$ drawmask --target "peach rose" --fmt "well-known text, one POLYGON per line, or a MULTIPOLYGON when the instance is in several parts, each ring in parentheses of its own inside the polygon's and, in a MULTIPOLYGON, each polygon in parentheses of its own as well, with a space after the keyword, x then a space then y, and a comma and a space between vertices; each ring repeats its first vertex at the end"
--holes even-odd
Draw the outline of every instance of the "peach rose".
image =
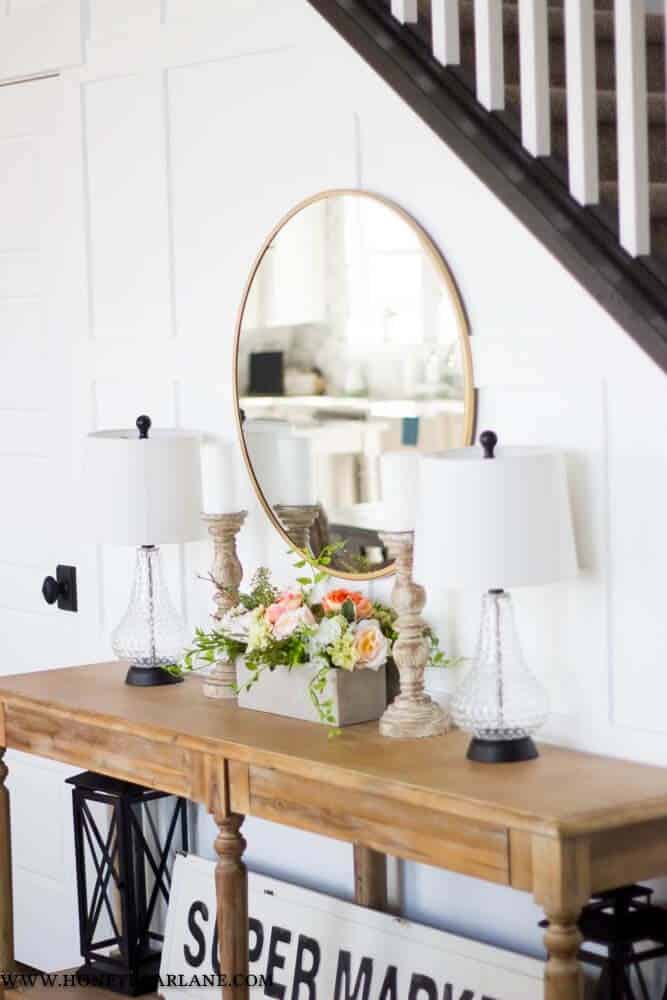
POLYGON ((271 625, 275 625, 284 613, 298 609, 303 603, 303 598, 302 593, 286 591, 280 595, 278 601, 268 607, 266 611, 266 619, 271 625))
POLYGON ((355 627, 354 644, 357 660, 356 669, 366 669, 379 670, 386 662, 389 650, 389 642, 382 632, 378 620, 366 620, 361 622, 355 627))
POLYGON ((355 611, 355 620, 359 621, 363 619, 371 617, 373 613, 373 607, 369 599, 359 592, 351 591, 344 588, 341 588, 331 591, 322 598, 322 607, 326 613, 335 614, 340 613, 343 605, 346 601, 350 601, 354 605, 355 611))

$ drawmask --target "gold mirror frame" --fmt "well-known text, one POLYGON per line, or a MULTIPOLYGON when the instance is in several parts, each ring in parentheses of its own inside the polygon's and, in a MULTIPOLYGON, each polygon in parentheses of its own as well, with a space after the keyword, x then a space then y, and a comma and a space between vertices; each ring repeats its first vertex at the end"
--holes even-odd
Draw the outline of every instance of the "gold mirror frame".
MULTIPOLYGON (((458 324, 465 386, 464 397, 464 430, 462 447, 473 443, 476 420, 476 394, 473 381, 472 356, 470 346, 470 327, 461 295, 452 273, 444 257, 423 227, 407 212, 392 200, 365 190, 350 188, 324 190, 300 202, 285 215, 271 230, 255 260, 245 286, 237 318, 233 351, 233 392, 234 414, 244 462, 257 497, 270 521, 287 544, 309 561, 308 554, 297 549, 270 506, 256 478, 245 440, 241 418, 238 365, 240 341, 248 298, 256 276, 264 258, 277 235, 296 215, 311 205, 328 198, 344 196, 365 197, 381 204, 398 214, 416 233, 448 289, 455 306, 458 324)), ((365 573, 356 574, 339 570, 331 570, 330 575, 335 578, 359 582, 363 582, 390 576, 395 573, 395 563, 381 569, 365 573)))

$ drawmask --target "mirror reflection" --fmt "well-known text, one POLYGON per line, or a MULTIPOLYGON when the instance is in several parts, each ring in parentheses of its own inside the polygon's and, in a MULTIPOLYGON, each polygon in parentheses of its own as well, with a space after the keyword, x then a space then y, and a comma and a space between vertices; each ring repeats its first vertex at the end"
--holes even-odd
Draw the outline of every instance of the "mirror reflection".
POLYGON ((237 335, 237 402, 244 415, 243 444, 250 469, 266 509, 298 549, 308 547, 315 555, 333 546, 336 575, 368 578, 390 571, 391 565, 381 531, 392 526, 391 511, 408 505, 411 482, 406 482, 404 462, 392 460, 393 453, 441 450, 470 443, 474 413, 468 333, 464 310, 453 280, 442 258, 422 229, 395 206, 363 192, 329 192, 299 206, 275 232, 264 247, 248 288, 237 335))

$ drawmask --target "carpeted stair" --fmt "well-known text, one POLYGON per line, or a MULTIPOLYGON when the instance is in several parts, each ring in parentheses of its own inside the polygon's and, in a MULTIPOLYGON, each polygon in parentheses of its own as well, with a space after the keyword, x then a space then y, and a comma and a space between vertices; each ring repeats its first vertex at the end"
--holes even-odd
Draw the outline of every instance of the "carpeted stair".
MULTIPOLYGON (((665 21, 660 14, 647 14, 647 52, 649 148, 649 164, 651 187, 652 253, 667 261, 667 110, 665 96, 665 21)), ((616 229, 618 202, 618 174, 613 0, 595 0, 600 174, 602 203, 609 208, 609 224, 616 229)), ((563 0, 549 0, 549 13, 552 151, 553 157, 567 170, 567 109, 565 85, 565 46, 563 0)), ((520 136, 520 92, 518 18, 517 0, 504 0, 503 11, 507 123, 520 136)), ((475 87, 474 5, 472 0, 460 0, 462 72, 469 85, 475 87)), ((419 24, 413 28, 425 43, 431 45, 430 0, 419 0, 419 24)))

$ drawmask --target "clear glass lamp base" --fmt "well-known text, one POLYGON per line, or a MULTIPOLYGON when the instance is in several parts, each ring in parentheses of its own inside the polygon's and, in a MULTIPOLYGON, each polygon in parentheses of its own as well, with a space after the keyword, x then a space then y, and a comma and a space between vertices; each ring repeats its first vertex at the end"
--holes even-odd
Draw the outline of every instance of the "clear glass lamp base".
POLYGON ((469 673, 453 696, 451 710, 455 725, 474 734, 468 753, 468 759, 488 763, 507 763, 535 759, 539 754, 531 737, 544 723, 548 715, 547 693, 525 664, 516 629, 511 598, 505 591, 489 591, 483 599, 480 633, 476 657, 469 673))
POLYGON ((166 584, 159 549, 153 546, 143 546, 138 549, 134 582, 128 607, 121 621, 112 634, 112 648, 117 658, 132 661, 125 681, 132 686, 159 686, 181 682, 181 678, 175 677, 162 668, 178 663, 183 653, 185 637, 184 623, 173 606, 166 584))

